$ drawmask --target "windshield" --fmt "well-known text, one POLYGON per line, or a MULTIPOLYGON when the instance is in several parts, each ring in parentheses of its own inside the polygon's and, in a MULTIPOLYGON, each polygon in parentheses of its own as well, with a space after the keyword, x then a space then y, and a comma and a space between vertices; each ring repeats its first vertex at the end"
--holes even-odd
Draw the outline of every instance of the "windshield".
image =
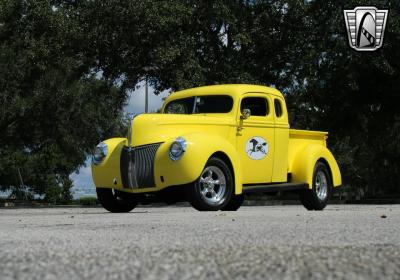
POLYGON ((185 98, 174 100, 168 103, 165 108, 164 113, 171 114, 187 114, 222 113, 227 113, 231 111, 233 106, 233 100, 231 96, 223 95, 218 95, 214 96, 200 96, 185 98))

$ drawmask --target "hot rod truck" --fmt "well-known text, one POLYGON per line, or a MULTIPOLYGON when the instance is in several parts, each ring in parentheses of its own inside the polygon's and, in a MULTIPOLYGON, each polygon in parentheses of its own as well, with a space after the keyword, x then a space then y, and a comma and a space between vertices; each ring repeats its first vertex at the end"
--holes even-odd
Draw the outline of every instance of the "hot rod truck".
POLYGON ((341 186, 341 174, 336 161, 326 145, 327 132, 296 130, 289 128, 287 109, 283 95, 276 89, 264 86, 248 85, 218 85, 193 88, 173 93, 165 101, 160 114, 141 114, 130 120, 127 137, 108 139, 97 145, 93 156, 92 173, 99 201, 106 210, 113 212, 129 212, 138 204, 144 204, 162 200, 169 203, 186 200, 196 209, 204 211, 227 210, 236 210, 241 206, 245 193, 264 192, 291 191, 298 192, 300 200, 308 210, 321 210, 326 206, 334 187, 341 186))

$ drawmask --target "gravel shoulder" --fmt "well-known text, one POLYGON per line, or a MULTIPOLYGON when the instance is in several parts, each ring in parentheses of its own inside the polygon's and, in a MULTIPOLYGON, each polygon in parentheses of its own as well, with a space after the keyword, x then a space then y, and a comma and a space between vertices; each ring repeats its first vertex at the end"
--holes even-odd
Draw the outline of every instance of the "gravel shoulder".
POLYGON ((68 208, 0 209, 0 279, 193 279, 394 279, 399 279, 400 271, 400 205, 331 205, 323 212, 307 211, 301 206, 242 207, 236 212, 198 212, 188 207, 148 207, 138 208, 127 214, 113 214, 105 212, 102 208, 68 208))

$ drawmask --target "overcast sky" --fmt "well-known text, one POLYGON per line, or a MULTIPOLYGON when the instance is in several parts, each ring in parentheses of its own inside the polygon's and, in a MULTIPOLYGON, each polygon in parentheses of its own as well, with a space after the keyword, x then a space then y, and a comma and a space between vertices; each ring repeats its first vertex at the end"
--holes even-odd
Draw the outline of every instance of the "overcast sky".
MULTIPOLYGON (((141 83, 139 88, 131 93, 127 104, 124 108, 125 113, 133 113, 135 114, 144 113, 145 101, 145 88, 144 83, 141 83)), ((74 187, 86 187, 95 188, 91 177, 90 158, 86 162, 86 166, 79 169, 79 174, 74 173, 70 176, 74 183, 74 187)), ((169 95, 169 91, 165 91, 156 96, 153 92, 153 88, 149 87, 149 112, 158 110, 162 105, 163 101, 162 100, 163 97, 167 97, 169 95)))
MULTIPOLYGON (((131 93, 130 96, 127 106, 125 106, 124 111, 128 113, 133 113, 135 114, 144 113, 145 101, 145 88, 144 83, 140 83, 140 88, 131 93)), ((149 112, 158 110, 162 105, 163 103, 162 98, 166 97, 169 95, 169 91, 165 91, 159 94, 160 95, 155 95, 153 90, 154 89, 149 86, 149 112)))

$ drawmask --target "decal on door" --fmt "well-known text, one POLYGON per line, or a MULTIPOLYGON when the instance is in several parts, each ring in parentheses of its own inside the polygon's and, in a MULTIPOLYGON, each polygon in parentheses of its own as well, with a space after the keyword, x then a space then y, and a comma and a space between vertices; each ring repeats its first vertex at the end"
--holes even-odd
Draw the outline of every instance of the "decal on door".
POLYGON ((261 137, 256 136, 249 139, 246 144, 245 150, 249 158, 253 159, 254 160, 259 160, 264 158, 268 154, 269 148, 267 141, 261 137))

